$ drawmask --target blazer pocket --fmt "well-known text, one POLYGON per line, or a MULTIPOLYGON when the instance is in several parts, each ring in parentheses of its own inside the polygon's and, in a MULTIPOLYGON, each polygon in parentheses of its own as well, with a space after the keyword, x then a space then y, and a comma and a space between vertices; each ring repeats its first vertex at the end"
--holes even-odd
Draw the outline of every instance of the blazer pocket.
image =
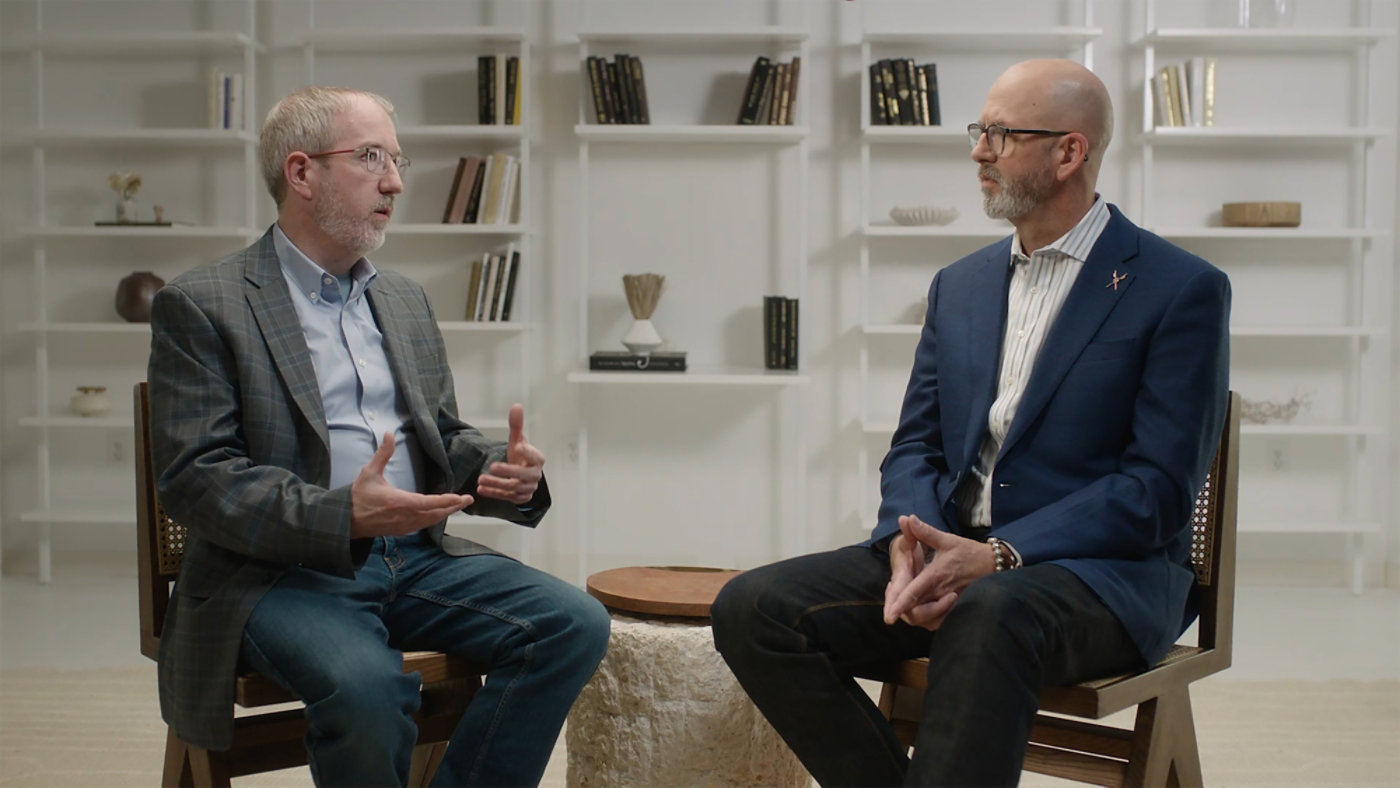
POLYGON ((1079 358, 1077 363, 1087 363, 1116 360, 1136 356, 1140 342, 1136 337, 1126 339, 1095 342, 1087 345, 1079 358))

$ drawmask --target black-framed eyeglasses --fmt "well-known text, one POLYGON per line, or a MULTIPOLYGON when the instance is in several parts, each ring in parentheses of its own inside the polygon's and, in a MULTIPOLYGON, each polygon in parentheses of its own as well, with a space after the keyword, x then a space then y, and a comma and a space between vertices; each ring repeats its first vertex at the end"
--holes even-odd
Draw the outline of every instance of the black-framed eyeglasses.
POLYGON ((1003 153, 1006 137, 1010 134, 1024 134, 1046 136, 1062 136, 1073 132, 1067 131, 1057 131, 1041 129, 1031 129, 1009 128, 999 124, 992 124, 984 126, 979 122, 974 122, 969 124, 967 128, 970 146, 975 149, 982 136, 986 135, 989 148, 999 156, 1003 153))
POLYGON ((334 155, 353 154, 361 161, 370 174, 381 175, 387 172, 388 164, 392 161, 401 174, 411 166, 411 160, 406 156, 401 155, 393 156, 384 149, 377 146, 364 146, 358 148, 329 151, 308 155, 308 158, 315 159, 334 155))

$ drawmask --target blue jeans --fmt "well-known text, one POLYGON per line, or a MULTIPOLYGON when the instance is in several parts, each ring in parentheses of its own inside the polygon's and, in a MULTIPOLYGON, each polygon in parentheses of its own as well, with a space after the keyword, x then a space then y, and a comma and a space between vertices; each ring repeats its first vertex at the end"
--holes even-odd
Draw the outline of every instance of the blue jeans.
POLYGON ((569 708, 605 653, 610 619, 601 604, 575 587, 507 557, 492 554, 452 557, 421 536, 376 539, 368 560, 351 580, 300 567, 288 572, 255 606, 244 632, 241 656, 246 664, 282 685, 304 701, 310 728, 306 742, 312 776, 318 785, 404 785, 417 732, 411 716, 420 703, 420 676, 402 674, 401 651, 436 649, 490 666, 483 687, 471 702, 451 738, 433 785, 538 785, 569 708))
POLYGON ((1036 565, 984 577, 967 586, 937 632, 883 620, 883 594, 890 577, 889 556, 869 547, 850 547, 787 560, 745 572, 724 586, 711 609, 715 645, 754 702, 821 786, 895 785, 948 786, 1016 785, 1019 777, 1041 688, 1124 672, 1142 667, 1142 658, 1118 620, 1072 572, 1054 565, 1036 565), (890 678, 900 660, 929 657, 928 686, 912 762, 881 713, 853 677, 890 678))

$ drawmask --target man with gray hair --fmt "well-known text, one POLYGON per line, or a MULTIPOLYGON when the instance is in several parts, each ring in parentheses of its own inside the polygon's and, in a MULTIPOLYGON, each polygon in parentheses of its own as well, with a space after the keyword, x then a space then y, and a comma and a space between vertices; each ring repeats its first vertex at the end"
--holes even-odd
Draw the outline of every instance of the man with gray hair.
POLYGON ((380 96, 356 90, 310 87, 291 93, 270 110, 260 135, 263 176, 278 208, 278 220, 257 242, 231 256, 181 274, 154 298, 148 373, 154 458, 161 505, 189 530, 183 561, 168 610, 158 663, 162 714, 183 741, 217 751, 231 745, 234 677, 241 665, 267 675, 306 703, 310 772, 321 785, 403 785, 409 773, 421 679, 401 672, 403 650, 438 650, 489 666, 484 687, 466 708, 433 782, 442 785, 537 785, 570 706, 605 652, 610 622, 601 604, 569 584, 445 531, 446 517, 460 510, 535 526, 551 505, 540 452, 524 438, 522 406, 509 408, 507 441, 490 440, 460 419, 442 337, 424 288, 403 276, 376 269, 365 256, 381 246, 408 163, 397 142, 392 104, 380 96))
POLYGON ((759 708, 822 785, 1014 785, 1019 780, 1041 688, 1137 670, 1160 659, 1195 616, 1189 519, 1223 425, 1227 397, 1229 284, 1223 272, 1131 223, 1096 191, 1097 175, 1112 132, 1112 105, 1103 83, 1085 67, 1068 60, 1032 60, 1012 65, 994 82, 968 136, 987 215, 1013 223, 1013 235, 940 269, 931 282, 926 313, 898 424, 881 468, 881 503, 873 533, 863 544, 783 561, 740 574, 722 590, 711 610, 715 644, 759 708), (922 719, 910 757, 854 676, 889 677, 899 661, 929 658, 922 719))

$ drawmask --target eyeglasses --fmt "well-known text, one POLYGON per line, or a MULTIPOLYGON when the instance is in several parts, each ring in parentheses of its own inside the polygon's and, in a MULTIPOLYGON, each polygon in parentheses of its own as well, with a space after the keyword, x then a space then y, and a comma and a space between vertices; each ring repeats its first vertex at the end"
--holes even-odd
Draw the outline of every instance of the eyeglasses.
POLYGON ((992 124, 984 127, 980 122, 969 123, 967 128, 970 146, 975 149, 982 136, 986 135, 989 148, 999 156, 1003 153, 1007 134, 1024 134, 1048 136, 1060 136, 1072 133, 1068 131, 1056 131, 1040 129, 1028 129, 1008 128, 1000 124, 992 124))
POLYGON ((409 168, 411 161, 408 157, 401 155, 393 156, 384 149, 377 146, 366 146, 357 148, 329 151, 307 155, 310 160, 334 155, 353 154, 361 161, 370 174, 381 175, 387 172, 388 164, 392 161, 401 174, 409 168))

